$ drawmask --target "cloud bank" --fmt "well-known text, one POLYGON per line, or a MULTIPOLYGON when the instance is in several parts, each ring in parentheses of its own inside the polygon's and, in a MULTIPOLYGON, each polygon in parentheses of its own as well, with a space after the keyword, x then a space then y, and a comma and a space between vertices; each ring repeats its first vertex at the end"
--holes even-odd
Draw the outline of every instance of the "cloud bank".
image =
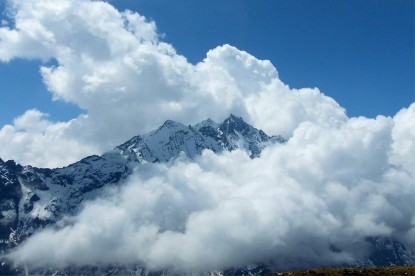
POLYGON ((403 109, 393 118, 379 116, 375 119, 353 118, 335 127, 308 122, 300 124, 286 144, 267 147, 259 158, 250 159, 244 151, 226 152, 220 155, 207 151, 193 162, 182 158, 170 164, 148 164, 140 167, 125 185, 108 191, 105 197, 89 202, 79 215, 62 221, 60 230, 46 230, 35 235, 10 255, 14 260, 24 261, 33 266, 53 265, 118 264, 140 263, 153 270, 167 269, 178 272, 206 271, 272 260, 278 269, 334 265, 349 263, 368 255, 371 249, 365 238, 382 236, 399 240, 411 249, 415 244, 414 184, 415 122, 415 103, 407 109, 403 109))
POLYGON ((21 163, 39 166, 53 167, 66 165, 88 155, 102 153, 138 134, 154 129, 167 119, 177 120, 187 124, 199 122, 209 117, 220 122, 231 113, 241 116, 247 121, 271 134, 280 134, 288 138, 301 122, 307 121, 324 125, 334 126, 347 120, 344 109, 316 88, 291 89, 279 79, 277 71, 269 61, 258 59, 247 53, 229 45, 223 45, 209 51, 205 59, 196 64, 191 64, 170 45, 160 40, 155 23, 132 11, 119 11, 108 3, 101 1, 69 0, 8 0, 10 21, 0 28, 0 61, 5 62, 18 58, 37 59, 50 62, 40 68, 40 73, 44 83, 55 100, 74 103, 86 113, 67 122, 53 122, 39 110, 30 110, 16 119, 14 123, 0 128, 0 143, 9 145, 0 149, 0 156, 4 159, 13 159, 21 163))

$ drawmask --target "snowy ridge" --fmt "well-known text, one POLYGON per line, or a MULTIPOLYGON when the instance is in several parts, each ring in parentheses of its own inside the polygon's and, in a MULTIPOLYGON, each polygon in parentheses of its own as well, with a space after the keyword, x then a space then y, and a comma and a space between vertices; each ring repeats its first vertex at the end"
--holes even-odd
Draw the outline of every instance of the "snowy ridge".
POLYGON ((220 152, 224 150, 244 149, 248 151, 251 157, 257 157, 265 146, 270 143, 283 143, 286 141, 280 136, 275 136, 271 137, 267 135, 261 130, 255 128, 244 122, 242 118, 232 115, 220 124, 208 119, 192 126, 186 126, 180 123, 168 120, 160 127, 156 130, 141 136, 136 136, 125 143, 115 148, 114 151, 118 152, 131 162, 164 162, 178 156, 183 151, 190 159, 201 154, 203 150, 211 150, 215 152, 220 152))
MULTIPOLYGON (((107 185, 117 185, 129 176, 134 168, 144 162, 164 162, 177 157, 183 152, 190 158, 194 158, 205 150, 210 150, 217 152, 239 148, 255 153, 252 157, 258 156, 260 151, 273 139, 245 122, 241 119, 232 115, 222 123, 218 124, 209 119, 193 126, 186 126, 178 122, 168 120, 156 130, 143 135, 138 135, 118 146, 114 150, 100 156, 92 155, 64 168, 50 169, 43 169, 19 165, 12 161, 3 162, 0 158, 0 231, 0 249, 6 249, 14 246, 9 239, 13 229, 15 233, 14 238, 19 237, 23 239, 44 226, 53 224, 64 216, 74 214, 82 207, 82 203, 88 199, 94 199, 100 192, 101 188, 107 185)), ((285 140, 274 140, 279 143, 285 140)))
MULTIPOLYGON (((283 138, 275 139, 247 124, 240 118, 232 115, 221 124, 216 123, 209 119, 193 126, 186 126, 178 122, 168 120, 156 130, 143 135, 138 135, 118 146, 114 150, 100 156, 92 155, 64 168, 50 169, 43 169, 19 165, 12 161, 3 162, 0 158, 0 249, 5 252, 18 244, 36 231, 49 225, 53 225, 64 216, 76 214, 80 209, 84 201, 96 198, 104 186, 119 184, 129 176, 134 168, 144 162, 164 162, 177 157, 183 152, 190 158, 194 158, 205 150, 220 152, 226 150, 233 150, 238 148, 247 150, 252 157, 258 156, 261 150, 271 142, 283 143, 283 138)), ((122 275, 133 271, 138 272, 136 268, 122 269, 112 267, 122 275)), ((0 268, 0 274, 11 273, 10 267, 5 262, 0 268)), ((222 275, 222 272, 213 272, 205 275, 222 275)), ((150 272, 139 268, 144 275, 150 272)))

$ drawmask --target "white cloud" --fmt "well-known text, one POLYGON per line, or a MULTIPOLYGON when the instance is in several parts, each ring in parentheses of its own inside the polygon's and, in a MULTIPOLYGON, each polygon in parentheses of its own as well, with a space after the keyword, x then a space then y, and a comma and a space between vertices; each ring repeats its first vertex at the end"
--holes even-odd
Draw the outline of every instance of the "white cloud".
MULTIPOLYGON (((51 59, 56 61, 56 66, 42 66, 40 70, 44 82, 54 99, 73 103, 84 109, 87 115, 66 122, 65 136, 78 137, 72 141, 82 149, 65 153, 65 159, 54 158, 54 165, 64 165, 90 154, 103 152, 139 133, 154 129, 168 118, 186 123, 194 123, 210 117, 220 122, 231 113, 242 116, 249 122, 271 134, 281 134, 288 137, 301 122, 306 121, 334 125, 347 120, 344 110, 332 99, 325 96, 316 89, 292 90, 279 79, 277 71, 269 61, 259 60, 247 53, 228 45, 221 46, 209 51, 205 59, 196 65, 189 64, 185 57, 178 55, 172 46, 160 41, 155 24, 136 13, 129 11, 120 12, 108 3, 99 1, 63 0, 58 2, 51 0, 10 0, 10 4, 15 26, 0 27, 0 61, 6 62, 14 58, 51 59)), ((23 158, 19 148, 10 145, 7 150, 0 149, 0 156, 5 159, 16 158, 18 162, 40 166, 47 166, 52 162, 44 162, 49 145, 57 147, 64 142, 62 134, 47 131, 49 144, 33 143, 36 148, 42 148, 43 155, 32 159, 23 158)), ((3 127, 0 131, 9 140, 13 140, 12 134, 3 127)), ((27 131, 18 135, 30 135, 27 131)), ((39 129, 39 135, 46 131, 39 129)))
POLYGON ((370 248, 365 241, 366 236, 384 236, 400 240, 410 248, 414 246, 415 219, 413 209, 415 190, 412 164, 404 161, 397 166, 396 156, 402 153, 396 144, 414 149, 415 133, 403 131, 414 123, 415 107, 414 103, 410 108, 402 110, 395 118, 379 117, 375 119, 355 118, 333 127, 308 122, 300 125, 286 144, 266 148, 260 158, 251 159, 241 150, 219 155, 207 151, 193 163, 183 159, 170 164, 149 164, 139 168, 125 185, 109 191, 106 196, 86 204, 84 210, 59 230, 46 230, 35 235, 12 254, 14 260, 24 260, 31 266, 99 263, 120 264, 139 262, 153 269, 167 269, 179 271, 201 271, 218 269, 272 259, 279 268, 310 266, 324 266, 349 262, 368 254, 370 248), (396 133, 406 133, 402 137, 396 133))
POLYGON ((392 146, 394 150, 392 157, 393 163, 399 166, 403 166, 407 168, 414 173, 415 169, 415 141, 407 138, 415 136, 415 122, 413 119, 415 116, 415 103, 408 107, 410 108, 405 108, 399 111, 394 118, 396 125, 394 129, 392 134, 394 138, 394 142, 392 146))
MULTIPOLYGON (((83 156, 85 153, 94 149, 93 145, 82 145, 82 141, 77 137, 70 134, 68 130, 78 123, 76 119, 65 123, 54 123, 48 120, 46 115, 37 110, 28 110, 21 116, 15 119, 13 125, 6 125, 0 131, 0 140, 2 145, 8 145, 1 148, 2 155, 14 160, 18 160, 24 164, 31 164, 36 163, 51 168, 58 166, 60 164, 68 164, 73 162, 73 155, 83 156)), ((82 120, 81 116, 78 120, 82 120)))
POLYGON ((0 61, 6 62, 15 58, 54 59, 57 66, 43 66, 40 70, 45 84, 55 99, 73 103, 85 110, 85 114, 66 122, 52 122, 40 111, 30 110, 0 130, 1 159, 13 159, 24 164, 52 167, 68 164, 90 154, 101 153, 139 133, 153 129, 168 118, 191 124, 210 117, 218 121, 232 113, 243 116, 247 121, 271 134, 281 134, 291 138, 288 143, 265 150, 260 158, 252 160, 242 152, 225 153, 219 156, 207 152, 194 163, 182 160, 170 165, 150 165, 139 170, 127 184, 103 198, 89 203, 79 215, 70 219, 74 224, 57 231, 47 230, 35 235, 13 253, 13 258, 35 264, 90 264, 96 262, 128 262, 139 261, 153 268, 205 270, 253 262, 275 256, 281 263, 318 264, 323 260, 334 264, 348 261, 365 253, 364 237, 372 235, 387 235, 413 246, 415 216, 413 210, 414 188, 415 104, 403 109, 393 118, 380 116, 375 119, 347 118, 342 107, 316 89, 291 89, 279 79, 277 71, 269 61, 262 61, 229 45, 220 46, 208 52, 204 60, 194 66, 175 52, 174 47, 159 40, 155 24, 130 11, 120 12, 106 2, 78 0, 10 0, 15 26, 0 26, 0 61), (337 253, 330 250, 331 245, 343 251, 337 253))

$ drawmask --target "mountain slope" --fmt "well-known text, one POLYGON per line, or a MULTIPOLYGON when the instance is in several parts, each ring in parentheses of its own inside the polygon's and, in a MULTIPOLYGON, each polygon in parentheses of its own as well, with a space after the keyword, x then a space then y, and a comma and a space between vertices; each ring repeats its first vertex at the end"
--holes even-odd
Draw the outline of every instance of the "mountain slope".
POLYGON ((183 151, 190 159, 201 154, 203 150, 210 150, 218 152, 240 148, 248 151, 252 157, 258 156, 263 148, 270 143, 284 143, 284 139, 280 137, 269 137, 263 132, 249 125, 241 119, 232 115, 219 125, 209 119, 193 126, 186 126, 178 122, 169 120, 157 129, 141 136, 137 135, 126 142, 118 146, 112 151, 99 156, 90 156, 66 167, 54 169, 43 169, 19 165, 12 161, 3 162, 0 158, 0 237, 3 241, 0 245, 1 249, 11 248, 16 241, 31 234, 39 228, 54 223, 67 214, 75 214, 80 208, 83 201, 87 199, 94 199, 104 185, 111 185, 120 183, 132 173, 133 168, 144 162, 165 162, 180 155, 183 151), (9 237, 13 233, 13 242, 9 237))
MULTIPOLYGON (((270 136, 248 124, 241 118, 232 115, 219 124, 209 119, 192 126, 186 126, 178 122, 169 120, 157 129, 148 133, 134 137, 101 156, 92 155, 64 168, 50 169, 35 168, 30 166, 22 166, 12 161, 3 162, 0 158, 0 249, 7 252, 33 233, 46 226, 52 226, 64 216, 76 214, 82 207, 84 202, 97 198, 105 186, 118 185, 127 179, 136 167, 143 163, 166 162, 183 154, 190 158, 195 158, 205 150, 210 150, 216 153, 238 149, 246 150, 251 158, 258 157, 264 148, 270 144, 287 142, 280 136, 270 136)), ((407 265, 415 263, 415 253, 398 242, 380 237, 369 237, 368 242, 373 244, 374 251, 367 259, 361 260, 357 263, 369 266, 376 265, 407 265)), ((247 267, 233 268, 226 271, 211 273, 205 275, 262 275, 271 271, 269 265, 263 264, 258 264, 247 267)), ((135 274, 146 275, 148 271, 139 267, 104 267, 97 271, 106 272, 115 271, 113 275, 135 274)), ((14 273, 6 262, 0 266, 0 274, 14 273)), ((82 273, 91 274, 97 267, 83 268, 82 273)), ((69 273, 60 270, 60 274, 70 273, 78 275, 81 270, 73 271, 69 268, 69 273)), ((57 271, 47 270, 40 270, 39 274, 52 274, 57 271)), ((23 273, 23 270, 18 270, 16 274, 23 273)), ((169 274, 167 271, 159 274, 169 274)))

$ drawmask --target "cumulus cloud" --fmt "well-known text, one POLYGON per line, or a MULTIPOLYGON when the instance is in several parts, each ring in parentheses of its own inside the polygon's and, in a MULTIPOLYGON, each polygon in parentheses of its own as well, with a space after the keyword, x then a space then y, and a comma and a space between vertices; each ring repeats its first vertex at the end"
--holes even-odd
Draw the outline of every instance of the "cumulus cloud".
MULTIPOLYGON (((54 123, 49 120, 47 115, 35 109, 26 111, 22 116, 15 119, 12 125, 6 125, 0 131, 0 140, 2 145, 8 145, 1 148, 1 155, 14 160, 18 160, 24 164, 40 164, 44 166, 52 168, 60 164, 68 164, 72 162, 74 156, 82 156, 86 153, 94 149, 94 145, 82 145, 82 142, 75 136, 71 135, 66 131, 78 122, 74 120, 67 122, 54 123)), ((99 151, 99 147, 95 147, 95 151, 99 151)))
POLYGON ((370 244, 364 241, 367 237, 382 236, 399 240, 410 248, 415 245, 414 184, 414 171, 415 135, 413 131, 415 103, 408 108, 401 110, 394 118, 379 116, 375 119, 354 118, 333 127, 316 123, 306 122, 300 125, 286 144, 267 147, 259 158, 250 159, 244 151, 225 152, 221 156, 208 151, 192 162, 182 158, 170 164, 149 164, 138 167, 135 173, 126 184, 108 191, 106 196, 87 203, 81 214, 61 222, 60 230, 47 230, 36 234, 10 255, 14 260, 24 261, 33 266, 52 265, 116 264, 141 263, 151 269, 168 269, 179 272, 213 270, 271 260, 278 269, 297 267, 335 265, 354 261, 370 254, 370 244))
POLYGON ((90 154, 99 154, 139 133, 153 129, 169 118, 188 124, 198 122, 208 117, 220 121, 231 113, 243 116, 247 121, 271 134, 281 134, 290 140, 286 143, 265 149, 260 158, 251 160, 244 152, 236 151, 219 155, 207 151, 193 162, 182 158, 170 164, 148 165, 139 167, 128 183, 108 191, 104 197, 89 202, 79 215, 58 222, 59 230, 46 230, 36 234, 10 254, 15 261, 24 261, 33 266, 106 263, 141 263, 152 269, 169 269, 178 271, 219 269, 271 259, 280 267, 335 264, 352 261, 370 252, 370 246, 364 241, 367 236, 383 236, 395 238, 410 247, 414 246, 415 103, 404 109, 392 118, 380 116, 375 119, 347 117, 343 108, 316 88, 292 89, 281 81, 274 66, 228 44, 209 50, 205 59, 192 65, 170 45, 160 40, 155 23, 132 11, 119 11, 106 2, 82 0, 8 0, 10 24, 0 26, 0 61, 5 62, 18 58, 36 59, 53 62, 40 68, 41 76, 53 99, 77 104, 86 113, 66 122, 54 122, 39 110, 29 110, 0 130, 1 159, 14 159, 25 164, 50 167, 66 165, 90 154))
MULTIPOLYGON (((34 141, 23 155, 18 144, 12 143, 5 149, 0 147, 0 155, 3 159, 14 158, 19 162, 40 166, 61 166, 77 160, 87 155, 101 153, 128 139, 134 135, 154 129, 167 119, 177 120, 187 124, 196 123, 209 117, 220 122, 231 113, 239 115, 249 122, 271 134, 280 134, 288 138, 301 122, 308 121, 325 125, 336 125, 347 120, 344 109, 317 89, 291 89, 279 79, 277 71, 269 61, 258 59, 247 53, 229 45, 223 45, 209 51, 205 59, 196 64, 189 63, 185 57, 177 54, 173 46, 160 40, 155 23, 132 11, 119 11, 107 2, 78 0, 8 0, 9 14, 12 24, 0 27, 0 61, 6 62, 18 58, 40 59, 46 61, 52 60, 54 65, 44 65, 40 69, 42 79, 54 99, 78 105, 86 114, 67 122, 50 122, 37 130, 36 135, 46 137, 48 144, 34 141), (57 148, 68 141, 68 136, 76 150, 58 154, 52 159, 46 154, 51 146, 57 148)), ((9 129, 19 127, 11 124, 0 129, 1 144, 13 140, 16 132, 9 129)), ((19 131, 19 136, 29 140, 34 132, 19 131)))

